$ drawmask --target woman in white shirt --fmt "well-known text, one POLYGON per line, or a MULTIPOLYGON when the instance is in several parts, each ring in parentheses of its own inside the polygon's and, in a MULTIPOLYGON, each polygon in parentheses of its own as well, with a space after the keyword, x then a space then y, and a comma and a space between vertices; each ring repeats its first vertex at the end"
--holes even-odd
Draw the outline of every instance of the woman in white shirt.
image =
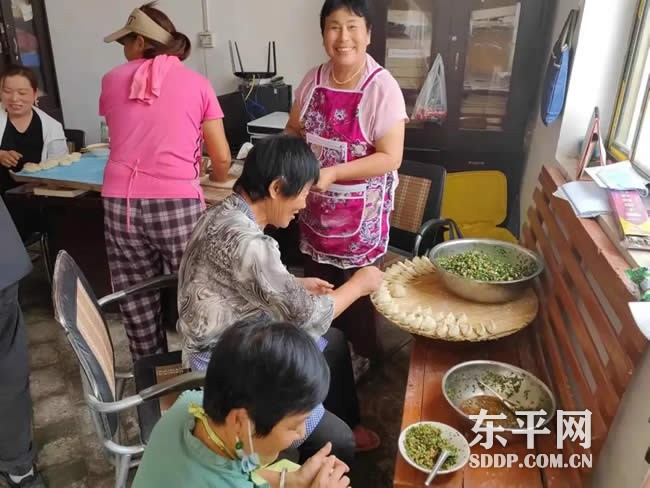
POLYGON ((27 162, 37 163, 60 157, 68 153, 66 141, 62 125, 57 121, 35 106, 38 96, 37 75, 32 69, 20 66, 11 66, 3 74, 1 80, 0 100, 2 107, 0 114, 0 194, 15 185, 9 174, 9 170, 19 172, 27 162))

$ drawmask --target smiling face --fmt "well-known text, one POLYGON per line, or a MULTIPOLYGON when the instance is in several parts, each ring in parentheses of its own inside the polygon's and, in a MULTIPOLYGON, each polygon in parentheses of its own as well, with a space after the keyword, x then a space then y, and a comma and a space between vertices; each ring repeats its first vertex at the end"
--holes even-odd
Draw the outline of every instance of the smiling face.
POLYGON ((323 44, 326 52, 335 65, 352 68, 360 66, 365 60, 367 47, 371 38, 365 18, 357 15, 347 8, 339 8, 326 17, 323 32, 323 44))
POLYGON ((280 191, 281 185, 281 180, 276 180, 271 184, 269 192, 270 197, 266 199, 266 215, 268 224, 278 228, 284 228, 288 227, 290 223, 306 205, 306 199, 313 182, 309 182, 297 195, 288 197, 284 196, 280 191))
POLYGON ((30 81, 27 77, 20 75, 6 76, 2 81, 2 90, 0 99, 7 112, 11 116, 21 116, 31 112, 37 98, 37 90, 32 86, 30 81))

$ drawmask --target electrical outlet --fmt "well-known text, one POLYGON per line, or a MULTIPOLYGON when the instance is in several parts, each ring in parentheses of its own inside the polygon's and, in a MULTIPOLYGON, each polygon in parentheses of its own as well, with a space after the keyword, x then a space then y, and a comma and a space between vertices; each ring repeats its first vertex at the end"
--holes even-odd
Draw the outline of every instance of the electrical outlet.
POLYGON ((200 44, 202 48, 213 48, 214 46, 214 33, 209 31, 199 32, 199 38, 200 44))

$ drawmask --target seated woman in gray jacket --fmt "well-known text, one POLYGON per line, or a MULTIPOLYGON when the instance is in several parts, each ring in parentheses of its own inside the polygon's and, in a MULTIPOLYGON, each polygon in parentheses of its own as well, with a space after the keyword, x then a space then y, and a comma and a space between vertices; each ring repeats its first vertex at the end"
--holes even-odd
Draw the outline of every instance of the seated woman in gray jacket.
POLYGON ((234 193, 220 204, 208 209, 197 223, 187 247, 179 269, 178 326, 182 339, 184 358, 193 369, 206 369, 210 355, 210 349, 223 331, 239 320, 250 317, 261 316, 294 324, 309 333, 323 351, 331 370, 331 386, 325 403, 315 409, 306 424, 307 438, 300 448, 302 460, 308 458, 328 441, 333 441, 333 454, 349 463, 353 452, 376 448, 380 444, 377 435, 360 424, 360 415, 347 342, 340 331, 330 328, 332 320, 356 300, 373 292, 380 286, 384 274, 377 268, 370 266, 356 272, 350 281, 335 290, 328 282, 315 278, 295 278, 282 263, 277 242, 262 232, 267 225, 285 228, 305 205, 305 199, 312 185, 318 179, 319 164, 310 148, 299 137, 280 135, 267 138, 257 143, 247 156, 241 176, 235 184, 234 193), (340 422, 339 417, 352 429, 354 437, 353 445, 348 428, 340 422))

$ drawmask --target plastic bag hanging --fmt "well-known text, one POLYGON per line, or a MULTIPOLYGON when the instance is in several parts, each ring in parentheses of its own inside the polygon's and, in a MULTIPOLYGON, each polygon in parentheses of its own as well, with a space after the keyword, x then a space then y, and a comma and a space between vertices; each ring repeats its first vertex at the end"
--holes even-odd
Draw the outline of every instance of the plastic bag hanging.
POLYGON ((438 53, 430 70, 426 78, 423 86, 418 96, 413 110, 412 119, 415 120, 442 123, 447 117, 447 108, 446 85, 444 65, 441 55, 438 53))

